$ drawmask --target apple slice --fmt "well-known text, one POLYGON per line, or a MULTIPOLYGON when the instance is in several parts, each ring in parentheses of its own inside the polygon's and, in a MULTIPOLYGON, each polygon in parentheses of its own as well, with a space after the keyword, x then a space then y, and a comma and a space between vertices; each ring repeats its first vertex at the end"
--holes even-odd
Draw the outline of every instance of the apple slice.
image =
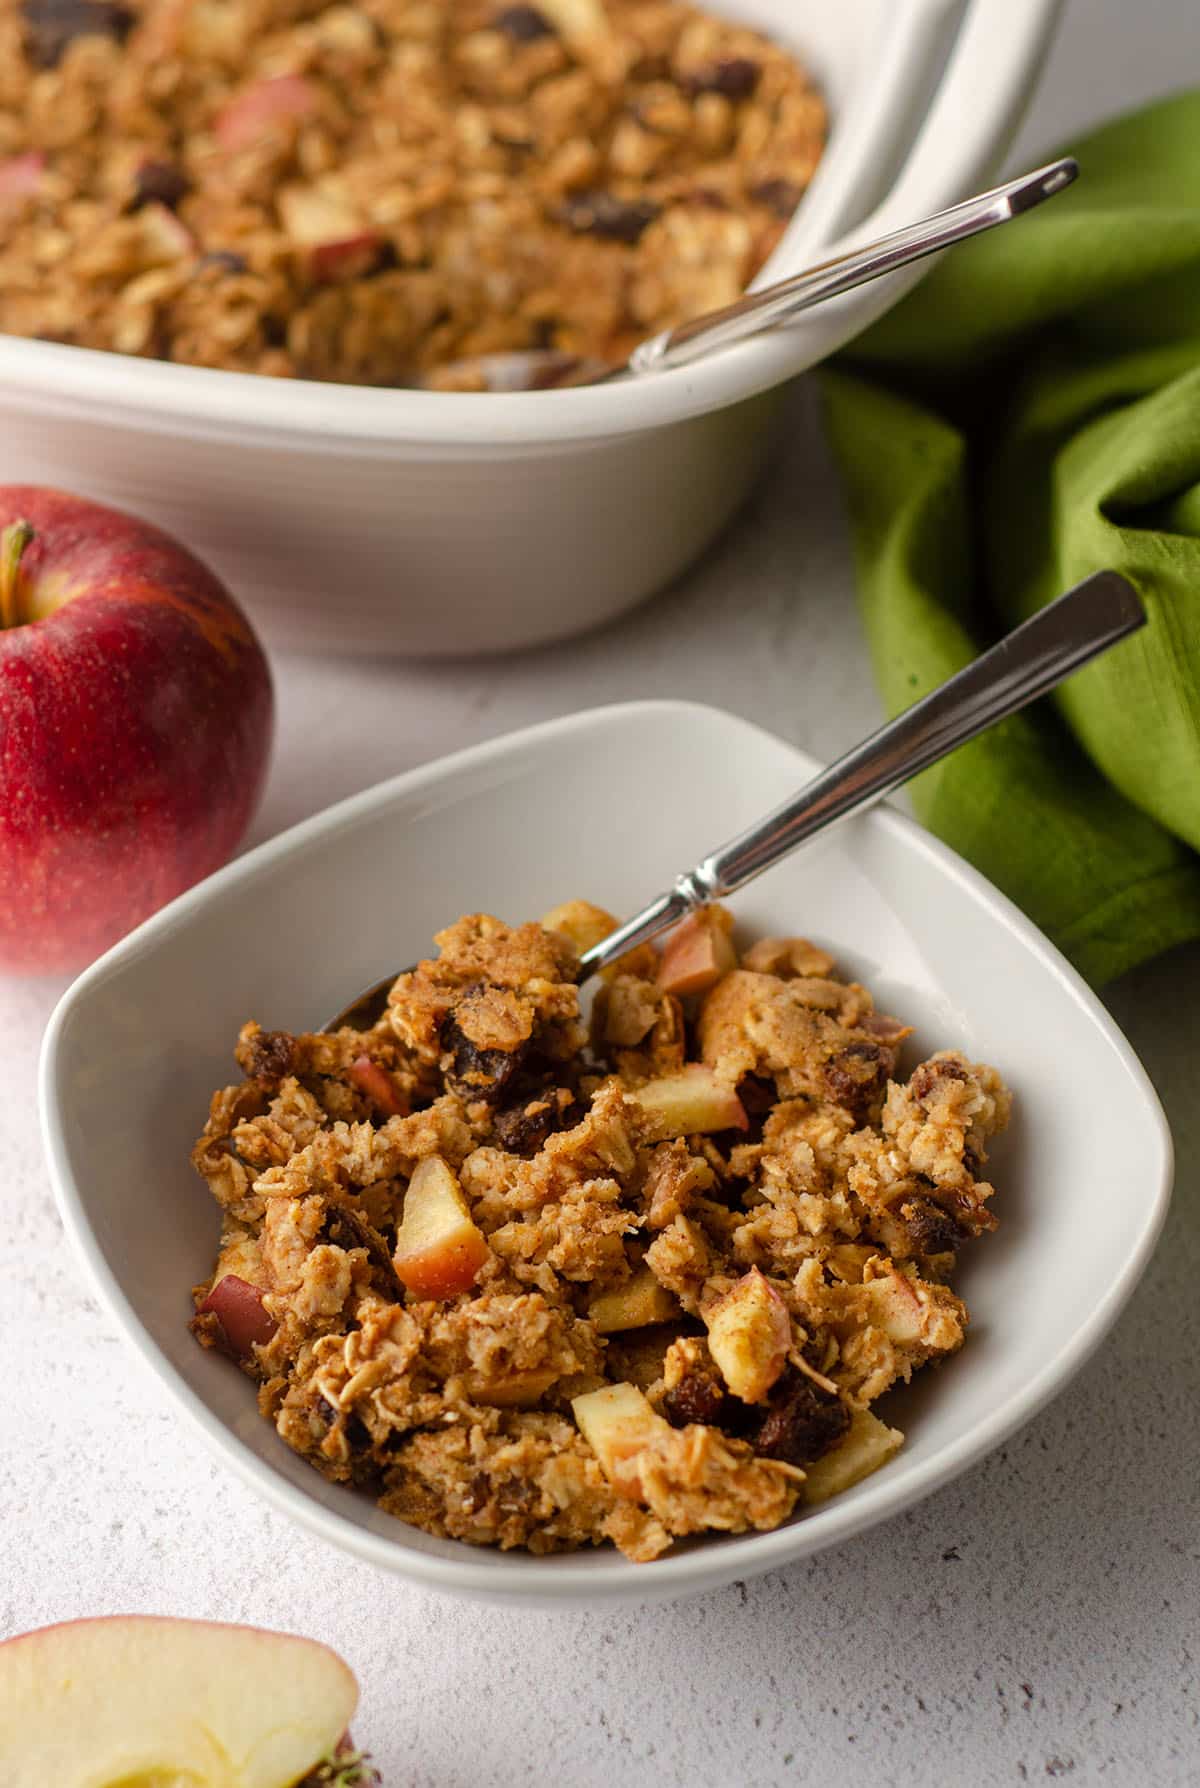
POLYGON ((842 1439, 826 1454, 805 1468, 804 1498, 809 1504, 824 1501, 857 1483, 886 1463, 900 1448, 904 1440, 903 1432, 889 1427, 867 1410, 852 1413, 850 1425, 842 1439))
POLYGON ((628 1097, 641 1107, 643 1115, 643 1135, 645 1140, 655 1142, 696 1133, 718 1132, 730 1128, 746 1130, 750 1124, 747 1115, 734 1089, 718 1078, 712 1069, 702 1064, 690 1064, 678 1075, 652 1080, 628 1093, 628 1097))
POLYGON ((144 1788, 148 1784, 187 1783, 199 1788, 289 1788, 335 1751, 354 1713, 359 1695, 353 1673, 331 1649, 307 1639, 234 1625, 141 1616, 122 1616, 65 1623, 24 1634, 0 1645, 0 1750, 5 1788, 144 1788))
POLYGON ((680 996, 705 992, 737 965, 737 959, 729 934, 731 923, 729 915, 718 909, 707 908, 692 914, 673 930, 667 939, 656 981, 663 991, 680 996))
POLYGON ((510 1372, 502 1379, 492 1379, 479 1372, 470 1372, 464 1375, 463 1383, 468 1397, 473 1401, 488 1407, 509 1408, 533 1407, 561 1374, 556 1367, 510 1372))
POLYGON ((279 123, 288 119, 301 119, 312 114, 318 104, 318 94, 311 84, 300 75, 287 74, 257 81, 227 104, 217 116, 214 127, 217 143, 226 150, 237 151, 247 147, 279 123))
POLYGON ((730 1391, 746 1403, 762 1402, 782 1371, 792 1346, 791 1318, 782 1298, 757 1267, 738 1280, 707 1314, 709 1351, 730 1391))
POLYGON ((408 1185, 393 1261, 398 1278, 418 1298, 439 1299, 452 1297, 469 1289, 491 1253, 487 1241, 473 1221, 455 1175, 441 1156, 431 1156, 419 1162, 408 1185))
POLYGON ((380 1064, 365 1054, 356 1058, 348 1071, 349 1080, 371 1100, 378 1110, 388 1117, 409 1115, 409 1107, 390 1073, 380 1064))
POLYGON ((649 1266, 641 1266, 624 1283, 595 1297, 588 1306, 588 1316, 600 1334, 607 1334, 645 1327, 677 1318, 680 1314, 680 1306, 674 1295, 660 1283, 649 1266))
POLYGON ((259 1288, 236 1274, 226 1273, 213 1287, 199 1308, 199 1313, 216 1315, 232 1354, 239 1358, 251 1358, 254 1345, 266 1345, 275 1335, 278 1325, 266 1311, 263 1302, 263 1294, 259 1288))
POLYGON ((902 1345, 920 1341, 926 1326, 924 1306, 911 1280, 894 1270, 885 1275, 866 1282, 862 1285, 862 1294, 869 1302, 871 1320, 892 1341, 902 1345))
POLYGON ((638 1500, 642 1497, 642 1485, 636 1459, 659 1430, 671 1435, 669 1424, 656 1413, 641 1390, 629 1383, 621 1383, 583 1394, 572 1400, 572 1410, 579 1429, 595 1454, 605 1476, 617 1494, 638 1500))

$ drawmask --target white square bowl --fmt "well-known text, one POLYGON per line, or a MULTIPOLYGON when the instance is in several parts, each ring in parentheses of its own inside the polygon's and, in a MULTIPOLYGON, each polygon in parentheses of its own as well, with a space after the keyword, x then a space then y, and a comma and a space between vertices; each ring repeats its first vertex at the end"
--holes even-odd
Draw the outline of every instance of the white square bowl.
POLYGON ((1016 1092, 1016 1121, 993 1155, 1000 1232, 968 1250, 960 1280, 973 1320, 964 1352, 884 1405, 909 1437, 899 1457, 851 1491, 770 1534, 690 1542, 650 1565, 632 1566, 610 1549, 543 1559, 438 1540, 383 1515, 366 1496, 324 1482, 258 1415, 250 1382, 188 1334, 189 1288, 211 1270, 218 1211, 187 1161, 212 1089, 234 1078, 231 1044, 244 1018, 295 1030, 318 1026, 363 986, 426 952, 433 932, 462 911, 486 910, 515 922, 576 894, 630 912, 708 850, 794 791, 817 768, 803 753, 736 717, 696 705, 655 701, 604 708, 522 731, 376 786, 268 842, 178 899, 85 972, 57 1007, 44 1042, 41 1088, 45 1145, 63 1218, 105 1306, 218 1455, 278 1508, 344 1549, 426 1585, 485 1598, 590 1603, 670 1598, 755 1574, 819 1550, 909 1506, 991 1450, 1059 1390, 1102 1339, 1142 1272, 1169 1202, 1172 1145, 1159 1102, 1128 1044, 1080 978, 1016 908, 946 848, 900 815, 881 808, 842 825, 757 882, 733 903, 745 932, 802 932, 829 946, 887 1009, 915 1023, 919 1050, 953 1046, 999 1067, 1016 1092))

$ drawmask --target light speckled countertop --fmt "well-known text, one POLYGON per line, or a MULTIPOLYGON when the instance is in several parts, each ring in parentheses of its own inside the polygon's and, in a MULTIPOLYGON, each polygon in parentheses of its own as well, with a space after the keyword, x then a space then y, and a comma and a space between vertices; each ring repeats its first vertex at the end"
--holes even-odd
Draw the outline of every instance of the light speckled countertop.
MULTIPOLYGON (((59 987, 0 984, 0 1175, 8 1221, 0 1262, 0 1375, 6 1402, 1 1468, 0 1631, 82 1615, 134 1610, 246 1621, 311 1633, 343 1651, 364 1685, 357 1735, 382 1765, 389 1788, 502 1788, 519 1783, 715 1788, 788 1783, 976 1788, 1050 1778, 1158 1786, 1200 1781, 1200 1385, 1200 946, 1131 974, 1107 996, 1165 1099, 1180 1162, 1174 1207, 1154 1262, 1114 1334, 1071 1389, 998 1454, 911 1513, 792 1570, 674 1607, 599 1615, 494 1611, 420 1594, 293 1529, 217 1468, 125 1349, 83 1288, 50 1199, 33 1120, 36 1043, 59 987)), ((510 661, 419 667, 280 662, 281 728, 276 767, 254 837, 264 837, 341 795, 442 752, 552 714, 633 695, 686 694, 746 713, 828 759, 878 717, 855 618, 837 493, 816 431, 809 392, 796 392, 787 455, 753 509, 703 568, 618 630, 510 661)), ((1194 0, 1073 0, 1018 157, 1131 99, 1168 90, 1199 48, 1194 0)))

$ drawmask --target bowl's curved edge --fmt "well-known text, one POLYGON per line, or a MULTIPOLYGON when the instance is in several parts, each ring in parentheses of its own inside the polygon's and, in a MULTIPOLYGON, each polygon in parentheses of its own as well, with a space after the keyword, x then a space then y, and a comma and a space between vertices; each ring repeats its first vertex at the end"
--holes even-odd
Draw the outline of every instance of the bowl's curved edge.
POLYGON ((334 805, 255 848, 165 907, 85 971, 59 1000, 45 1032, 39 1064, 39 1101, 43 1141, 58 1209, 85 1275, 146 1367, 164 1384, 209 1447, 249 1486, 309 1530, 375 1565, 402 1573, 426 1588, 487 1600, 550 1605, 573 1599, 595 1605, 637 1604, 694 1594, 781 1567, 853 1536, 911 1506, 985 1457, 1057 1395, 1102 1342, 1140 1280, 1166 1217, 1173 1182, 1173 1144, 1161 1102, 1133 1049, 1083 979, 1017 907, 956 854, 899 812, 878 808, 867 823, 884 825, 932 860, 1021 940, 1080 1005, 1122 1063, 1151 1123, 1158 1149, 1143 1224, 1120 1271, 1089 1317, 1033 1379, 964 1435, 915 1470, 892 1480, 879 1473, 863 1497, 851 1493, 773 1532, 736 1538, 636 1567, 618 1561, 604 1574, 555 1562, 553 1578, 538 1577, 541 1562, 504 1555, 503 1560, 445 1559, 409 1551, 325 1509, 245 1448, 166 1359, 143 1326, 99 1250, 75 1182, 58 1110, 58 1065, 63 1038, 78 1006, 131 955, 153 947, 217 889, 274 861, 311 839, 359 818, 394 797, 542 740, 672 713, 784 745, 806 777, 819 768, 805 753, 744 718, 701 703, 660 700, 613 704, 525 728, 399 775, 334 805))

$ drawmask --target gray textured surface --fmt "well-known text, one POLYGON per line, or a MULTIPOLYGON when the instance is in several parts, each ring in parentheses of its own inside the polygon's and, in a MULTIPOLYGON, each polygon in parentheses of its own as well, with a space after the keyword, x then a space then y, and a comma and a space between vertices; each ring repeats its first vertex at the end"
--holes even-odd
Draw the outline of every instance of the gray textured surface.
MULTIPOLYGON (((35 1045, 57 988, 0 986, 0 1174, 9 1219, 0 1264, 0 1347, 7 1406, 1 1468, 0 1626, 5 1632, 81 1614, 141 1609, 249 1621, 311 1633, 342 1649, 365 1686, 358 1731, 394 1784, 648 1784, 996 1784, 1070 1776, 1073 1782, 1180 1784, 1200 1779, 1197 1356, 1200 1352, 1200 947, 1131 974, 1109 998, 1161 1091, 1175 1132, 1180 1173, 1167 1235, 1117 1331, 1068 1392, 997 1455, 915 1511, 800 1568, 672 1608, 601 1616, 496 1612, 421 1595, 293 1530, 215 1468, 85 1295, 52 1207, 32 1123, 35 1045)), ((755 508, 704 569, 618 631, 508 662, 415 669, 283 663, 281 749, 257 837, 394 770, 532 719, 631 694, 688 694, 746 712, 827 758, 860 734, 877 713, 853 611, 837 494, 802 390, 793 403, 788 452, 755 508)), ((1124 100, 1168 89, 1200 36, 1193 0, 1075 0, 1024 141, 1029 150, 1124 100)))

